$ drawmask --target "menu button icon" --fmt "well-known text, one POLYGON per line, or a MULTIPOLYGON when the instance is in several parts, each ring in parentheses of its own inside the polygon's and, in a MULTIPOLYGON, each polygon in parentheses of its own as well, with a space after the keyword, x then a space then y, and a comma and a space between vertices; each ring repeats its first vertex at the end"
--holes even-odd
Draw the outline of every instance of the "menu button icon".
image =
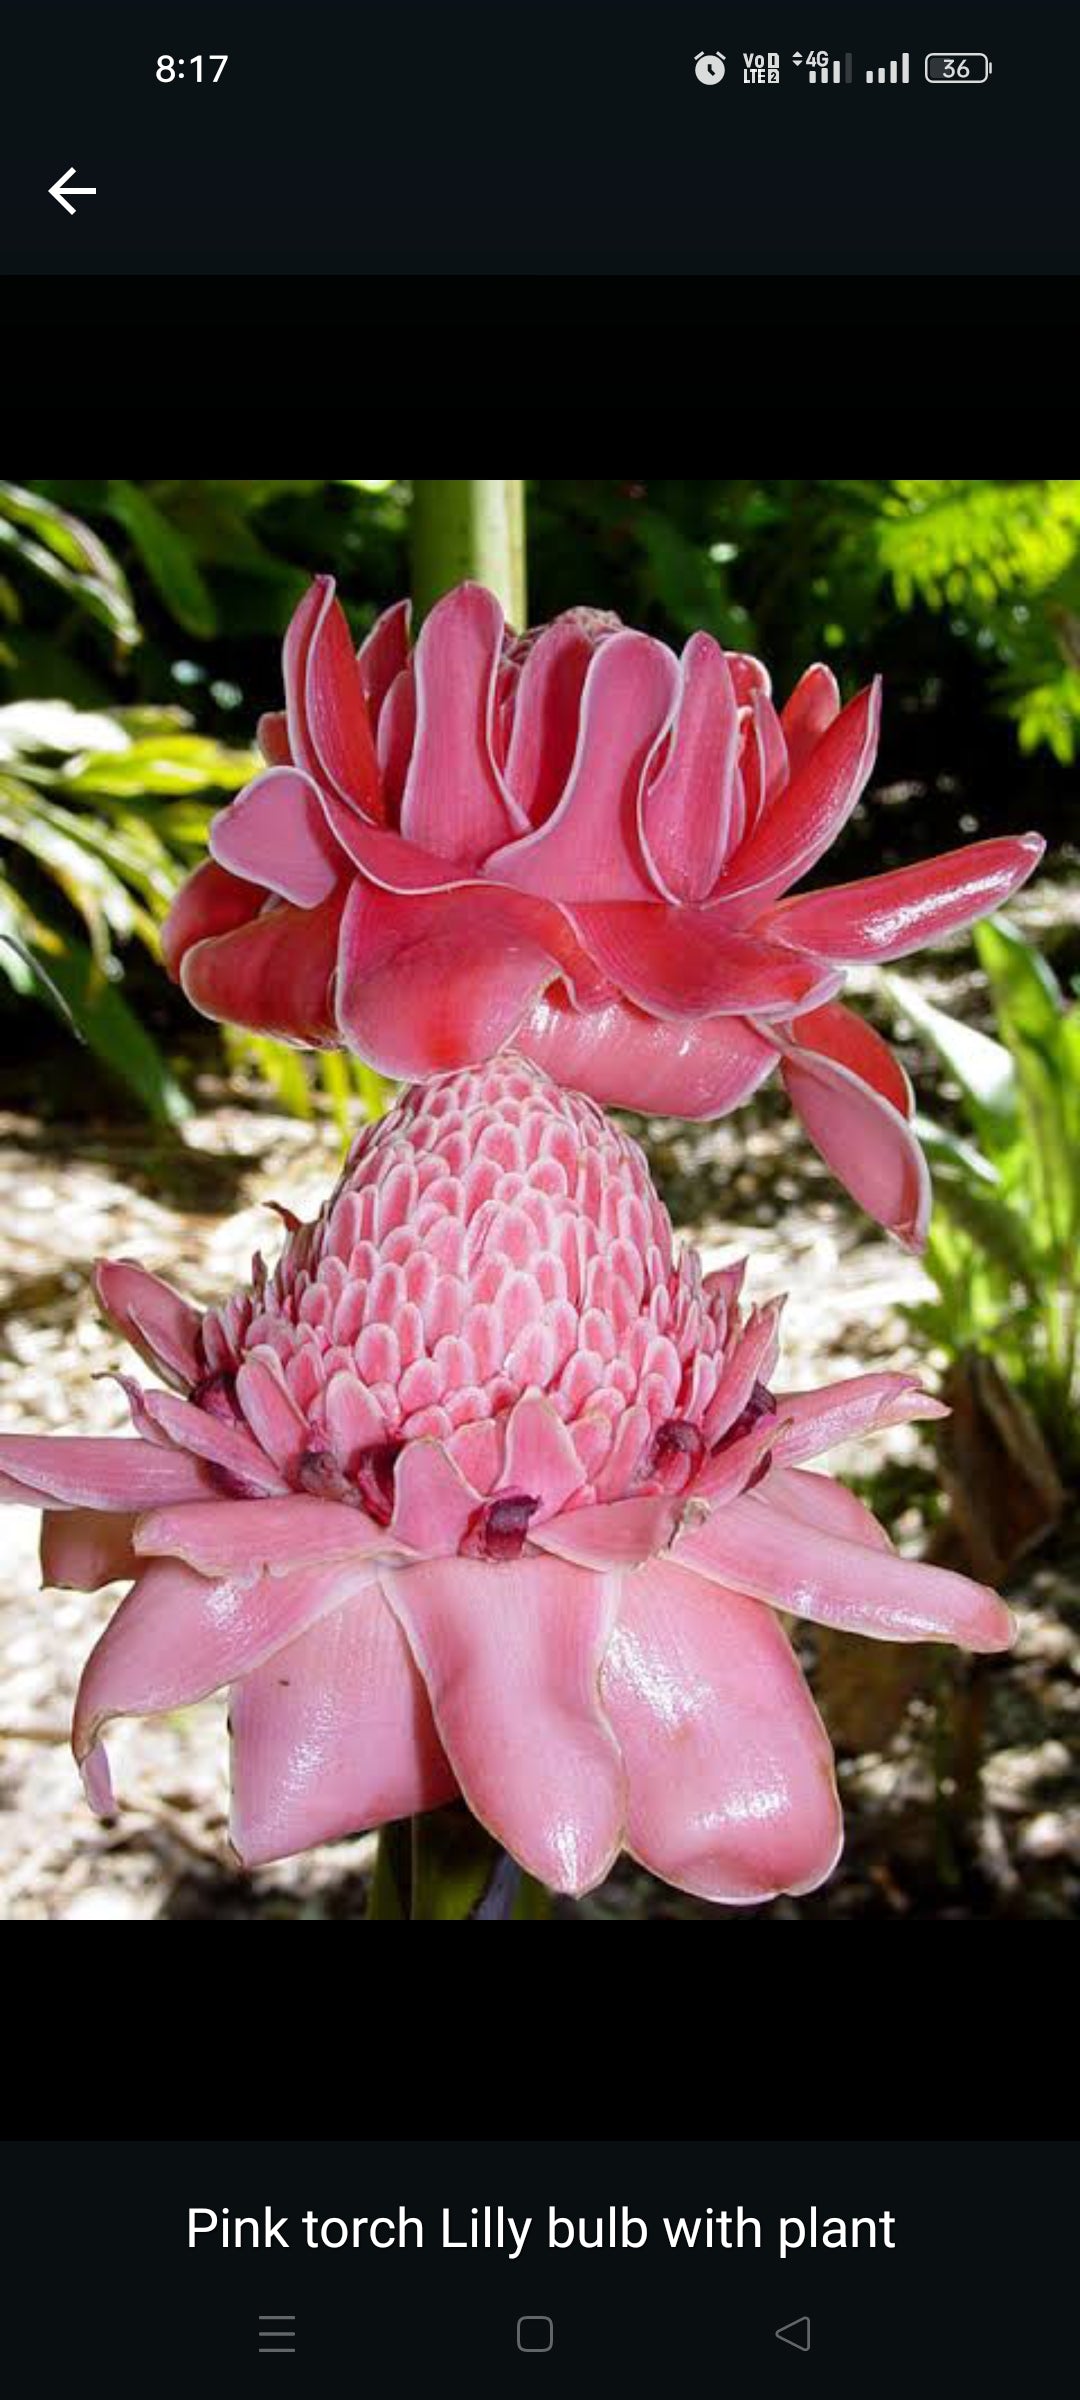
POLYGON ((259 2355, 282 2354, 295 2355, 295 2331, 296 2319, 294 2314, 285 2315, 280 2313, 259 2316, 259 2355))

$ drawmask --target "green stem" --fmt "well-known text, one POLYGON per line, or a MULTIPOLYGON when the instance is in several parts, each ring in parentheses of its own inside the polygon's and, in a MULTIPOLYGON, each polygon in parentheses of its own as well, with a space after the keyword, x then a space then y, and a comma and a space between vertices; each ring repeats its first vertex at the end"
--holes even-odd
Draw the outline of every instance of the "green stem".
POLYGON ((413 483, 412 521, 412 575, 414 607, 421 619, 443 593, 465 579, 482 583, 496 594, 511 625, 523 630, 526 620, 524 512, 523 482, 419 480, 413 483))
MULTIPOLYGON (((506 1918, 531 1919, 550 1913, 549 1894, 519 1870, 460 1802, 412 1819, 383 1829, 371 1894, 370 1915, 421 1920, 506 1918)), ((523 482, 419 480, 413 483, 412 532, 413 599, 417 618, 422 618, 445 592, 464 579, 482 583, 496 594, 510 623, 521 630, 526 622, 523 482)))
POLYGON ((412 1888, 411 1915, 414 1920, 534 1919, 550 1914, 550 1895, 511 1860, 485 1828, 480 1826, 463 1803, 453 1803, 412 1820, 412 1888))
MULTIPOLYGON (((460 1802, 412 1819, 413 1890, 412 1913, 414 1920, 471 1919, 483 1904, 502 1864, 504 1853, 460 1802)), ((500 1892, 493 1893, 494 1905, 499 1906, 500 1892)))
POLYGON ((401 1921, 410 1918, 412 1899, 412 1847, 410 1821, 406 1819, 386 1825, 379 1836, 376 1862, 368 1899, 368 1916, 373 1919, 401 1921))
POLYGON ((482 1826, 474 1820, 464 1803, 455 1803, 417 1817, 387 1825, 380 1836, 376 1864, 369 1896, 368 1917, 377 1920, 534 1920, 551 1914, 551 1900, 545 1888, 519 1869, 482 1826))

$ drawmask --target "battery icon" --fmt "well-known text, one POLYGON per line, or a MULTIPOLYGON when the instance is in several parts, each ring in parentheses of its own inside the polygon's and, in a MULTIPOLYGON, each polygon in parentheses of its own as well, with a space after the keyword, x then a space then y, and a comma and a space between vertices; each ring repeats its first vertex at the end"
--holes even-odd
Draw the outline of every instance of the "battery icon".
POLYGON ((972 84, 986 82, 992 72, 992 63, 986 54, 973 52, 929 53, 925 58, 925 77, 928 82, 938 84, 972 84))

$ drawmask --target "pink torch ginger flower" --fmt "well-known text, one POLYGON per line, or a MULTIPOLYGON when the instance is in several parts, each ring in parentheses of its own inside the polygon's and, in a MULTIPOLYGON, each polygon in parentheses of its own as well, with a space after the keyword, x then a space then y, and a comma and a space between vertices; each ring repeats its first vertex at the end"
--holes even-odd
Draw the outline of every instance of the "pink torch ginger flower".
POLYGON ((778 714, 765 667, 696 632, 678 659, 665 644, 596 611, 571 610, 540 630, 514 638, 492 593, 464 584, 437 604, 410 650, 406 603, 384 613, 356 656, 330 578, 319 578, 298 608, 284 643, 286 710, 260 727, 267 768, 213 822, 210 859, 180 893, 165 930, 166 959, 191 1000, 206 1013, 317 1048, 347 1044, 384 1073, 410 1078, 485 1061, 508 1045, 600 1102, 703 1119, 733 1109, 777 1067, 811 1140, 861 1204, 912 1248, 924 1242, 930 1190, 906 1077, 879 1035, 838 1000, 848 963, 892 960, 1002 904, 1030 874, 1044 848, 1038 835, 993 839, 867 881, 791 896, 849 819, 873 768, 880 716, 877 683, 842 709, 832 672, 812 665, 778 714))
POLYGON ((906 1375, 874 1374, 792 1396, 774 1394, 779 1306, 741 1308, 739 1266, 704 1275, 694 1250, 678 1252, 642 1155, 590 1099, 564 1092, 518 1056, 414 1087, 355 1143, 339 1183, 313 1224, 293 1223, 273 1274, 256 1258, 251 1285, 203 1316, 137 1265, 118 1260, 98 1270, 101 1303, 168 1388, 130 1388, 131 1438, 0 1438, 0 1497, 44 1504, 44 1579, 90 1589, 119 1576, 134 1581, 84 1668, 73 1744, 95 1805, 112 1806, 101 1731, 112 1716, 174 1709, 231 1686, 234 1845, 249 1865, 437 1805, 457 1792, 516 1859, 555 1889, 576 1894, 600 1881, 623 1846, 667 1881, 714 1900, 745 1902, 816 1885, 834 1866, 842 1834, 829 1745, 777 1612, 899 1641, 941 1638, 990 1652, 1009 1645, 1012 1621, 997 1595, 956 1574, 904 1560, 855 1496, 803 1462, 853 1433, 941 1411, 906 1375))

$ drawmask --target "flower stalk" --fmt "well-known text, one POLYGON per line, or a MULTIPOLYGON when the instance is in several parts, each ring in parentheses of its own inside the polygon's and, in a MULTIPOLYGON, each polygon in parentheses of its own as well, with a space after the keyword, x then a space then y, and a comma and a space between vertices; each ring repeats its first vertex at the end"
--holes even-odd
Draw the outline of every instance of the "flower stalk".
POLYGON ((512 1860, 461 1803, 454 1803, 409 1820, 400 1820, 382 1829, 368 1900, 368 1915, 371 1920, 536 1919, 551 1915, 551 1894, 512 1860))
MULTIPOLYGON (((495 593, 512 625, 526 625, 524 484, 520 481, 422 479, 414 482, 411 530, 413 605, 418 624, 443 594, 462 581, 480 582, 495 593)), ((402 1824, 387 1826, 381 1836, 369 1910, 372 1917, 450 1920, 516 1913, 523 1876, 461 1803, 412 1819, 411 1837, 402 1824)), ((542 1886, 533 1886, 541 1904, 529 1914, 546 1913, 547 1899, 542 1886)))
POLYGON ((520 481, 421 480, 414 483, 411 528, 412 554, 412 596, 417 619, 421 621, 440 597, 462 581, 480 582, 495 593, 510 623, 521 629, 526 623, 524 484, 520 481))

